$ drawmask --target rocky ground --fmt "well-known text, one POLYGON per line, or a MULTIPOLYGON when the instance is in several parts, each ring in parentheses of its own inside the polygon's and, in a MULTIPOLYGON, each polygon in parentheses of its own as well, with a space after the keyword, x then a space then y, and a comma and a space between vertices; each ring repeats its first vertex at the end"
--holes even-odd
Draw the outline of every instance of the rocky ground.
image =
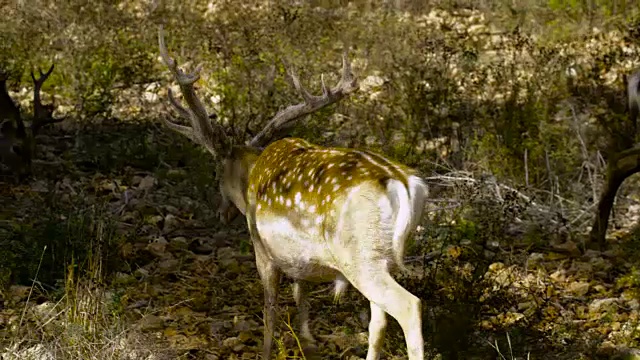
MULTIPOLYGON (((35 179, 19 185, 2 182, 3 232, 11 240, 26 239, 49 245, 36 253, 45 259, 70 237, 80 237, 93 252, 88 261, 66 269, 61 261, 52 265, 66 286, 58 286, 45 274, 35 272, 29 276, 36 282, 11 285, 4 293, 0 320, 4 359, 104 358, 123 359, 256 359, 262 339, 262 292, 243 218, 224 228, 215 219, 216 191, 203 154, 156 128, 138 125, 113 129, 103 124, 77 138, 58 132, 42 137, 43 159, 35 164, 39 171, 35 179), (184 155, 172 158, 153 148, 157 158, 138 168, 136 157, 149 160, 141 148, 125 149, 133 140, 182 147, 184 155), (32 231, 55 225, 59 231, 36 233, 51 240, 30 238, 32 231), (98 151, 81 144, 99 144, 98 151)), ((557 245, 520 247, 497 242, 479 248, 468 229, 454 242, 439 234, 453 227, 430 222, 419 229, 409 262, 416 275, 400 281, 424 300, 427 351, 435 358, 462 356, 469 359, 516 358, 577 359, 636 356, 640 330, 637 263, 631 258, 638 241, 632 230, 611 241, 610 251, 580 251, 578 241, 571 238, 557 245)), ((329 285, 317 285, 312 294, 313 331, 320 341, 319 354, 322 359, 360 359, 366 355, 368 305, 353 288, 339 304, 334 304, 329 285)), ((279 329, 275 339, 279 359, 300 357, 296 340, 295 309, 288 281, 281 285, 279 329)), ((397 324, 391 323, 386 342, 387 359, 404 358, 403 338, 397 324)))

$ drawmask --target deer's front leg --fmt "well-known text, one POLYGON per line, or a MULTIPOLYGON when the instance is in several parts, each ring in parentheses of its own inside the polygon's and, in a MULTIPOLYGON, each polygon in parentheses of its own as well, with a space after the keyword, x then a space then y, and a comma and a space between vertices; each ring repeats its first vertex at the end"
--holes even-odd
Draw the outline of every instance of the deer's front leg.
POLYGON ((300 336, 303 340, 303 351, 306 359, 316 359, 318 358, 316 341, 311 333, 309 323, 309 303, 307 295, 309 290, 309 286, 308 282, 301 280, 295 280, 293 284, 293 294, 298 309, 299 325, 300 336))
POLYGON ((221 192, 221 202, 219 207, 217 211, 217 215, 219 219, 223 224, 227 224, 234 220, 240 213, 240 212, 222 190, 221 192))
POLYGON ((264 297, 265 301, 264 310, 264 329, 263 352, 263 360, 270 360, 273 339, 274 335, 275 319, 275 310, 278 294, 278 288, 281 275, 279 270, 276 266, 269 258, 267 252, 258 241, 254 241, 254 248, 256 259, 256 263, 258 271, 264 290, 264 297))

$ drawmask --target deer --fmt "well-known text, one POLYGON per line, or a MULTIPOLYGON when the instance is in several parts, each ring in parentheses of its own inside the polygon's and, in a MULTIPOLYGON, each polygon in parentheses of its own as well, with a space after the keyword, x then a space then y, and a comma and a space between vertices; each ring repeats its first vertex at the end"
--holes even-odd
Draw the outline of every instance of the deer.
POLYGON ((262 359, 271 358, 279 283, 283 275, 293 280, 293 293, 298 312, 300 338, 313 346, 316 342, 309 328, 308 286, 313 282, 334 282, 334 300, 338 300, 351 284, 370 301, 370 315, 367 360, 379 359, 383 345, 388 314, 398 321, 404 332, 409 360, 422 360, 424 356, 420 299, 401 286, 390 274, 393 269, 407 270, 403 261, 406 241, 421 219, 428 191, 426 183, 415 170, 371 151, 348 148, 323 147, 298 138, 273 139, 274 135, 307 115, 343 99, 359 89, 345 50, 342 56, 342 75, 336 87, 327 88, 322 75, 322 95, 313 95, 304 88, 292 67, 287 66, 287 71, 298 94, 303 98, 303 102, 289 106, 280 111, 250 140, 243 144, 237 144, 227 135, 223 125, 211 119, 204 105, 197 95, 193 85, 200 79, 201 64, 189 73, 180 68, 167 50, 162 25, 158 30, 160 57, 179 86, 186 108, 176 99, 169 87, 167 94, 169 102, 181 118, 189 122, 190 126, 177 123, 174 117, 165 116, 162 120, 167 127, 202 146, 221 162, 219 188, 222 199, 219 214, 221 221, 228 222, 235 210, 245 216, 254 252, 258 274, 264 289, 264 332, 262 359))
POLYGON ((640 145, 637 141, 640 134, 638 130, 638 119, 640 115, 640 69, 636 69, 626 78, 627 88, 626 94, 627 96, 626 109, 628 117, 626 122, 622 122, 625 130, 613 136, 610 140, 610 148, 608 158, 605 183, 597 203, 597 210, 590 233, 590 245, 602 248, 606 248, 606 237, 609 220, 615 201, 617 193, 624 181, 633 175, 640 172, 640 145))
POLYGON ((0 159, 14 174, 18 178, 23 178, 31 173, 32 160, 35 153, 35 137, 43 126, 63 121, 65 117, 59 118, 54 118, 53 113, 55 109, 55 96, 50 104, 43 104, 41 94, 42 86, 54 70, 55 64, 50 67, 44 74, 40 69, 38 79, 31 71, 31 77, 34 84, 33 97, 33 115, 30 126, 25 126, 24 117, 19 106, 10 97, 6 84, 8 77, 4 72, 0 72, 0 159))

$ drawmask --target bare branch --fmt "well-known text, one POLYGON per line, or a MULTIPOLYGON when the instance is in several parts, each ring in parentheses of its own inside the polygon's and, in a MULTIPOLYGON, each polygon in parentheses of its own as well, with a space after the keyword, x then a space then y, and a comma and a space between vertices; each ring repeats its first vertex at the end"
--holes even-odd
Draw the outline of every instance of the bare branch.
POLYGON ((630 120, 632 124, 634 133, 638 130, 637 127, 637 120, 640 110, 640 71, 635 71, 628 79, 627 89, 628 93, 628 103, 630 114, 630 120))

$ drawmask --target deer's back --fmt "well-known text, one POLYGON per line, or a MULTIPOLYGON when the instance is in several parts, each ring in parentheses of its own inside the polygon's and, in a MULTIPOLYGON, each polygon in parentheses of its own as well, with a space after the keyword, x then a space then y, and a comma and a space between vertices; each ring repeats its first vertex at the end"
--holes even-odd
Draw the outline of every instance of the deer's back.
POLYGON ((248 187, 248 199, 255 212, 252 217, 264 245, 282 270, 290 276, 315 280, 331 280, 340 270, 340 253, 354 253, 350 246, 360 246, 364 250, 391 252, 390 236, 383 236, 392 233, 394 213, 392 202, 388 198, 387 184, 391 181, 408 186, 409 178, 415 174, 413 170, 371 152, 348 149, 325 148, 297 138, 287 138, 273 143, 264 150, 251 171, 248 187), (337 231, 345 227, 344 218, 351 218, 362 225, 362 230, 347 224, 351 232, 366 232, 374 223, 372 237, 381 238, 384 243, 352 244, 346 239, 336 238, 337 231))

